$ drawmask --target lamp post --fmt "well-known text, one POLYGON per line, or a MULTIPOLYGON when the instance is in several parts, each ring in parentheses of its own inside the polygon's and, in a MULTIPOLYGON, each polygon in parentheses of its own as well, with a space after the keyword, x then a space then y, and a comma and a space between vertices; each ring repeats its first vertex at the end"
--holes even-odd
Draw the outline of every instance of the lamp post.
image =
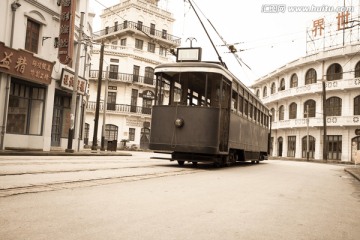
POLYGON ((103 151, 105 151, 105 131, 106 123, 105 125, 106 117, 107 104, 108 88, 108 66, 106 69, 105 87, 105 92, 103 106, 103 116, 102 133, 101 142, 101 146, 100 150, 103 151))

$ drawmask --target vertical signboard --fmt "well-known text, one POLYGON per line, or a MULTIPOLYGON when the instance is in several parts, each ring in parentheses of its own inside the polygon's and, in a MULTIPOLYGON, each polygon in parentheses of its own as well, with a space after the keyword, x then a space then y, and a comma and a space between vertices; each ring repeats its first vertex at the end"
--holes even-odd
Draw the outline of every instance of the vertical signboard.
POLYGON ((61 64, 68 64, 72 61, 74 40, 74 34, 75 16, 76 4, 74 0, 61 0, 60 2, 61 6, 60 25, 59 37, 58 48, 58 58, 61 64))

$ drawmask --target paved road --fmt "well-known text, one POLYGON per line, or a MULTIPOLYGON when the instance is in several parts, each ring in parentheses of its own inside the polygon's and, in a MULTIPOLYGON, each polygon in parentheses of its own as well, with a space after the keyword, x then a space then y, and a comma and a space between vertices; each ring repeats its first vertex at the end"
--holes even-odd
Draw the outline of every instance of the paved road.
POLYGON ((360 186, 358 181, 344 171, 344 166, 325 164, 282 161, 267 161, 258 165, 240 164, 231 167, 216 169, 206 165, 178 167, 176 163, 149 159, 147 154, 142 153, 133 157, 117 158, 86 158, 62 159, 58 158, 36 159, 0 160, 1 172, 0 180, 2 188, 11 186, 18 187, 41 183, 47 184, 56 191, 39 191, 29 194, 7 195, 0 198, 0 239, 140 239, 153 240, 186 239, 257 239, 297 239, 356 240, 360 239, 360 186), (80 182, 75 179, 82 179, 97 186, 73 185, 69 182, 80 182), (16 178, 2 182, 11 176, 16 178), (56 183, 64 185, 56 189, 56 183), (15 161, 17 166, 11 165, 11 161, 15 161), (117 179, 112 182, 105 182, 111 179, 117 179), (26 174, 18 175, 21 171, 26 174))

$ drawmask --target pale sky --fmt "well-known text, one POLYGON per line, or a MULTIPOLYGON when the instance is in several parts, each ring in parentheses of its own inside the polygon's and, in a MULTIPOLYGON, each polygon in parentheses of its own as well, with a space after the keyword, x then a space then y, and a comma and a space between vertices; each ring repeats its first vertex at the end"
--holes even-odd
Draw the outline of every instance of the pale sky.
MULTIPOLYGON (((323 10, 308 12, 291 12, 289 7, 297 6, 312 7, 332 7, 343 6, 344 0, 279 0, 275 1, 263 0, 244 1, 224 0, 219 1, 211 0, 192 0, 200 17, 207 29, 219 53, 231 72, 247 85, 251 85, 255 80, 296 59, 306 55, 306 30, 313 28, 313 21, 322 17, 337 14, 323 10), (234 46, 239 50, 244 50, 237 53, 240 57, 251 69, 250 71, 244 64, 240 66, 234 56, 224 47, 218 46, 223 44, 222 40, 210 25, 209 20, 222 38, 229 44, 240 43, 234 46), (283 11, 276 13, 268 13, 274 6, 283 11)), ((172 34, 182 38, 182 47, 189 47, 190 43, 187 38, 194 37, 198 41, 193 41, 193 47, 203 47, 203 61, 218 61, 218 58, 199 21, 187 1, 181 0, 160 0, 159 5, 173 13, 176 20, 172 34)), ((90 0, 92 8, 98 16, 104 7, 94 0, 90 0)), ((107 7, 117 4, 121 0, 96 0, 107 7)), ((358 0, 345 0, 345 5, 358 5, 358 0)), ((94 31, 100 30, 100 23, 94 23, 94 31)))

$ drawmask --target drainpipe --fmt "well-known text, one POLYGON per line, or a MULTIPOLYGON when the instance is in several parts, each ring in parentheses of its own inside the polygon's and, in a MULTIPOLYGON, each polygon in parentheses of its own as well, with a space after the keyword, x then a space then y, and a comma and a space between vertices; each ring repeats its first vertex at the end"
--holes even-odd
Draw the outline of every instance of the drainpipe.
MULTIPOLYGON (((4 109, 3 116, 3 122, 1 134, 0 146, 0 150, 4 150, 5 148, 5 138, 7 122, 8 109, 9 97, 10 84, 11 80, 11 76, 9 74, 7 77, 5 93, 4 109)), ((12 16, 11 28, 10 43, 10 48, 12 48, 13 44, 14 27, 15 23, 15 15, 17 8, 18 8, 22 5, 16 1, 11 4, 12 16)))

